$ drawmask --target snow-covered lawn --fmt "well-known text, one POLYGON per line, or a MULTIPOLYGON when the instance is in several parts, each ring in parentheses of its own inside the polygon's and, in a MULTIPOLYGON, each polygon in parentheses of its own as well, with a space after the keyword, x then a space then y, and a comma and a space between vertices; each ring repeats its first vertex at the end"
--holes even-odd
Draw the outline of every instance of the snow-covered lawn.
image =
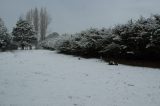
POLYGON ((76 57, 60 54, 53 51, 41 50, 26 50, 22 51, 18 51, 10 52, 6 52, 0 53, 0 106, 160 106, 160 69, 156 69, 139 67, 125 66, 126 65, 111 66, 104 62, 97 59, 87 59, 81 58, 80 60, 76 57))

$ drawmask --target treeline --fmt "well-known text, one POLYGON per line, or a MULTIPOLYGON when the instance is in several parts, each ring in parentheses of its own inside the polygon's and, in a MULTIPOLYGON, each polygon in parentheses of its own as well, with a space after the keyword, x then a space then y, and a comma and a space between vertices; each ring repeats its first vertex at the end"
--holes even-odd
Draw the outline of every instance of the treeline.
POLYGON ((39 10, 36 8, 28 11, 25 16, 19 18, 19 20, 17 22, 15 27, 13 28, 12 33, 9 33, 2 19, 0 17, 0 51, 10 50, 14 50, 19 48, 17 47, 21 47, 21 49, 32 49, 32 46, 36 46, 34 47, 38 48, 38 44, 45 39, 47 31, 48 26, 51 20, 51 19, 47 12, 46 8, 42 8, 39 10))
POLYGON ((35 37, 36 33, 33 26, 27 21, 20 18, 17 22, 16 25, 16 27, 14 27, 12 33, 9 33, 5 25, 4 24, 3 20, 0 17, 0 51, 13 50, 15 50, 19 48, 17 47, 21 47, 21 49, 26 49, 24 48, 31 49, 32 49, 32 45, 37 43, 37 38, 35 37))
POLYGON ((115 59, 113 60, 120 59, 142 59, 146 60, 155 59, 160 59, 160 15, 152 15, 152 16, 148 18, 140 17, 139 19, 135 20, 130 20, 125 24, 117 25, 113 28, 105 28, 99 29, 93 28, 83 31, 82 32, 70 35, 69 34, 65 34, 61 36, 55 41, 54 42, 52 46, 50 44, 50 47, 59 51, 59 52, 76 55, 79 55, 87 57, 100 57, 104 59, 115 59))
POLYGON ((71 34, 64 34, 60 36, 58 33, 51 33, 46 39, 46 33, 49 22, 49 18, 45 9, 41 9, 40 12, 36 7, 34 10, 30 10, 26 13, 26 17, 18 20, 16 25, 13 29, 12 34, 8 33, 7 29, 4 24, 3 20, 0 17, 0 50, 2 51, 10 49, 16 49, 20 46, 23 50, 26 47, 32 48, 30 46, 39 44, 44 48, 52 50, 56 50, 63 53, 75 55, 79 55, 87 57, 100 57, 104 59, 115 59, 113 60, 122 59, 138 59, 149 60, 153 59, 158 60, 160 59, 160 15, 153 15, 148 18, 141 17, 136 20, 130 20, 125 24, 119 24, 112 28, 101 28, 103 29, 91 28, 86 30, 79 33, 71 34))

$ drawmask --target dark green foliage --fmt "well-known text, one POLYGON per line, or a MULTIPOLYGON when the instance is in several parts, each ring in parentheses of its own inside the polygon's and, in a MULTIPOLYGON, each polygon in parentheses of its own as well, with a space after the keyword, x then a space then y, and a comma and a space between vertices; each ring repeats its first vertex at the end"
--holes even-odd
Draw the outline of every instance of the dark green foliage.
POLYGON ((155 18, 155 16, 149 17, 151 18, 146 19, 142 17, 136 21, 134 23, 132 20, 127 23, 128 24, 116 26, 113 30, 113 34, 115 34, 121 37, 122 39, 121 43, 125 48, 124 50, 123 48, 123 53, 125 53, 124 55, 128 56, 131 52, 132 53, 131 57, 142 59, 148 59, 155 58, 156 54, 158 58, 160 57, 160 53, 159 49, 160 45, 158 45, 159 38, 158 31, 160 27, 160 24, 157 18, 158 17, 157 14, 155 18))
POLYGON ((23 47, 22 48, 23 50, 25 46, 31 46, 31 45, 36 43, 37 41, 36 37, 35 36, 35 32, 33 26, 28 23, 27 21, 20 19, 17 23, 15 29, 14 27, 12 33, 13 37, 13 41, 18 42, 19 46, 23 47))
POLYGON ((126 23, 127 24, 117 25, 113 28, 107 29, 104 28, 100 29, 96 29, 92 28, 88 30, 72 35, 67 35, 63 37, 56 41, 54 45, 55 49, 61 52, 69 54, 80 55, 90 57, 99 57, 115 59, 143 59, 147 60, 154 59, 160 59, 160 15, 154 15, 149 18, 140 17, 139 19, 135 21, 131 20, 126 23))
POLYGON ((56 49, 60 51, 61 52, 67 53, 70 54, 85 56, 90 57, 97 56, 99 55, 98 51, 101 50, 103 43, 104 42, 100 43, 100 42, 103 38, 100 36, 95 34, 89 30, 89 34, 88 31, 84 31, 81 33, 80 33, 73 35, 67 35, 66 37, 66 35, 60 38, 55 45, 56 49))
POLYGON ((10 43, 7 47, 8 50, 17 50, 18 49, 18 45, 17 44, 12 42, 13 43, 10 43))
POLYGON ((104 48, 102 48, 104 49, 100 51, 101 55, 105 56, 103 57, 113 58, 117 58, 121 53, 121 45, 114 43, 112 43, 108 45, 104 48))
POLYGON ((11 37, 8 32, 7 29, 4 24, 3 20, 0 18, 0 51, 4 51, 8 49, 7 48, 11 41, 11 37))

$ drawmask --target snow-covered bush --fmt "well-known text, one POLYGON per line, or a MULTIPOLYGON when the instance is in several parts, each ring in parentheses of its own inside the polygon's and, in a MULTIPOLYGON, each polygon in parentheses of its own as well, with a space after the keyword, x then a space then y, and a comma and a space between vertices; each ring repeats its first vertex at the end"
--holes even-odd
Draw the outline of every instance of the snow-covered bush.
POLYGON ((65 34, 59 37, 58 38, 55 43, 55 46, 54 46, 56 50, 58 50, 60 52, 66 53, 70 53, 74 52, 77 46, 76 45, 76 36, 74 36, 67 34, 65 34))
POLYGON ((148 58, 152 58, 154 56, 160 57, 160 53, 159 32, 158 30, 160 29, 160 16, 158 15, 154 15, 149 18, 140 17, 139 19, 133 22, 131 19, 127 24, 119 25, 118 25, 114 28, 113 29, 113 34, 120 37, 121 38, 121 42, 117 43, 124 46, 125 48, 126 49, 122 49, 124 54, 128 55, 127 54, 132 52, 135 55, 131 55, 136 57, 134 58, 142 58, 144 59, 150 57, 148 58))
POLYGON ((119 58, 119 57, 121 53, 121 45, 114 43, 112 43, 108 45, 104 48, 102 48, 104 49, 99 52, 101 53, 103 57, 112 58, 116 59, 119 58))
POLYGON ((160 58, 160 15, 154 15, 149 18, 140 17, 138 20, 132 21, 134 20, 130 20, 125 24, 117 25, 113 28, 107 28, 109 29, 104 28, 100 29, 92 28, 81 32, 76 34, 70 35, 67 34, 64 36, 59 37, 54 44, 55 49, 59 51, 64 53, 80 55, 87 56, 103 56, 113 58, 118 58, 116 57, 124 58, 128 57, 146 59, 153 58, 154 56, 155 60, 157 57, 160 58))
POLYGON ((46 40, 41 41, 39 44, 39 46, 43 47, 44 49, 55 50, 54 46, 56 41, 57 41, 59 36, 60 36, 58 33, 54 32, 53 33, 48 35, 45 39, 46 40))
POLYGON ((63 36, 57 40, 55 45, 56 50, 58 50, 58 51, 70 54, 80 55, 90 57, 95 56, 93 57, 98 56, 99 56, 99 51, 103 49, 105 45, 110 43, 112 38, 108 35, 106 34, 105 36, 104 31, 102 31, 100 30, 91 28, 91 29, 84 31, 83 31, 80 33, 79 33, 72 35, 68 35, 68 34, 63 36), (99 35, 102 33, 103 32, 103 35, 99 35))

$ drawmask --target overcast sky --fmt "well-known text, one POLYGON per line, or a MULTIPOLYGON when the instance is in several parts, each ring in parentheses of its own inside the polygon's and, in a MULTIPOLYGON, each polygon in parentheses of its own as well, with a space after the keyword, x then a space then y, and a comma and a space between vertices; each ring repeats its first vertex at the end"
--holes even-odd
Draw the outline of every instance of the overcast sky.
POLYGON ((93 27, 99 28, 104 27, 111 27, 115 25, 115 24, 124 23, 131 18, 136 19, 142 15, 143 16, 148 17, 152 14, 160 14, 160 0, 0 0, 0 17, 4 20, 6 25, 9 29, 11 32, 12 27, 14 27, 19 16, 26 13, 29 9, 37 7, 39 8, 42 7, 46 7, 48 11, 48 12, 52 18, 52 22, 49 26, 48 32, 50 33, 53 32, 57 32, 61 34, 64 33, 72 33, 79 32, 88 28, 93 27))

